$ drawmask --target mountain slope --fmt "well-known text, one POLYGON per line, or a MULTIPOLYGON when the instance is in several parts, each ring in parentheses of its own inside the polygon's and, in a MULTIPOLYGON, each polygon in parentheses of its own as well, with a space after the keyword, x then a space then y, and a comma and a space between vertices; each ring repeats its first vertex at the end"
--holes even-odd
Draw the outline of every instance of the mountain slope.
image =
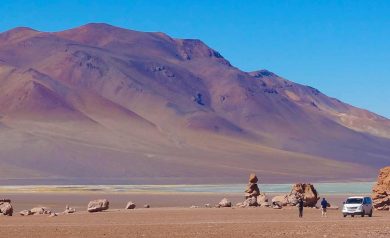
POLYGON ((1 174, 2 178, 22 179, 29 178, 54 181, 99 181, 103 183, 109 181, 152 183, 223 182, 238 182, 250 171, 258 171, 266 181, 365 179, 374 177, 378 168, 390 162, 390 120, 330 98, 313 88, 288 81, 268 71, 244 72, 234 67, 217 52, 198 40, 174 39, 162 33, 137 32, 102 24, 89 24, 62 32, 49 33, 36 31, 28 28, 17 28, 0 34, 0 145, 0 165, 10 167, 1 174))

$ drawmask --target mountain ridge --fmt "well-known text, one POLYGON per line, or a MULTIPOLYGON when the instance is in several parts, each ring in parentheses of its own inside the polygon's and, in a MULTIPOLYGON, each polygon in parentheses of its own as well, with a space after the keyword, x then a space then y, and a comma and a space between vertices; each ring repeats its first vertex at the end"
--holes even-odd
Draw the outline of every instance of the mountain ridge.
MULTIPOLYGON (((234 183, 252 170, 263 171, 270 179, 282 181, 308 177, 317 180, 333 180, 349 178, 375 177, 376 169, 390 162, 390 120, 365 110, 357 108, 325 95, 316 89, 289 81, 267 70, 244 72, 233 66, 222 55, 199 40, 193 39, 174 39, 163 33, 138 32, 103 24, 88 24, 83 26, 59 32, 41 32, 26 28, 18 28, 0 34, 0 129, 6 127, 8 131, 1 136, 0 140, 4 145, 0 150, 0 164, 35 172, 35 174, 47 174, 47 170, 55 171, 52 176, 68 179, 79 177, 86 179, 97 178, 134 180, 141 177, 156 183, 156 177, 168 181, 181 177, 211 183, 221 176, 234 183), (69 170, 62 171, 56 168, 58 163, 69 170), (355 167, 354 171, 344 171, 348 167, 355 167), (9 142, 7 138, 14 138, 14 143, 9 142)), ((3 178, 23 175, 7 172, 3 178)))

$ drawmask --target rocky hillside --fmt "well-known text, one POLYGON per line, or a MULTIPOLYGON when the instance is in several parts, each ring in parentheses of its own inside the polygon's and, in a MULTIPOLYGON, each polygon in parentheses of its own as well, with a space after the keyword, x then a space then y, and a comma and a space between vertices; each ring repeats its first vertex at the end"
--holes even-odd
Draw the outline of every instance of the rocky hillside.
POLYGON ((27 28, 16 28, 0 34, 0 177, 15 182, 35 179, 45 181, 153 183, 178 183, 189 182, 200 183, 235 182, 242 181, 248 172, 255 170, 267 181, 365 179, 376 177, 376 169, 390 163, 390 120, 372 113, 349 105, 324 95, 316 89, 288 81, 269 71, 244 72, 233 66, 220 54, 199 40, 174 39, 163 33, 150 33, 127 30, 104 24, 90 24, 62 32, 46 33, 27 28))

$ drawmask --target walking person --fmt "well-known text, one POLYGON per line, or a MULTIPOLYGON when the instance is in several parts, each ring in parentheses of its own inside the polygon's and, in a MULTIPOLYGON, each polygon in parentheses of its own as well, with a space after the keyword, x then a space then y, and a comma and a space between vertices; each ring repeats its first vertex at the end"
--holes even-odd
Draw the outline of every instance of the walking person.
POLYGON ((299 215, 300 218, 304 217, 303 216, 303 212, 304 202, 302 198, 301 197, 298 201, 299 215))
POLYGON ((321 202, 322 217, 327 217, 327 211, 328 203, 326 199, 324 197, 322 201, 321 202))

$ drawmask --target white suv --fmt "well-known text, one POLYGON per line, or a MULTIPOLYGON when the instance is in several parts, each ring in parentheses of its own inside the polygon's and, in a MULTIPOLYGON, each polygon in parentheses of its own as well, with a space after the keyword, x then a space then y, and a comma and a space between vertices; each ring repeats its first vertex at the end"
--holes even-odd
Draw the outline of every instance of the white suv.
POLYGON ((344 217, 348 216, 346 215, 352 215, 350 216, 354 217, 354 215, 360 215, 364 218, 364 215, 369 215, 367 216, 371 217, 373 213, 373 210, 372 201, 370 197, 349 197, 344 203, 342 211, 344 217))

